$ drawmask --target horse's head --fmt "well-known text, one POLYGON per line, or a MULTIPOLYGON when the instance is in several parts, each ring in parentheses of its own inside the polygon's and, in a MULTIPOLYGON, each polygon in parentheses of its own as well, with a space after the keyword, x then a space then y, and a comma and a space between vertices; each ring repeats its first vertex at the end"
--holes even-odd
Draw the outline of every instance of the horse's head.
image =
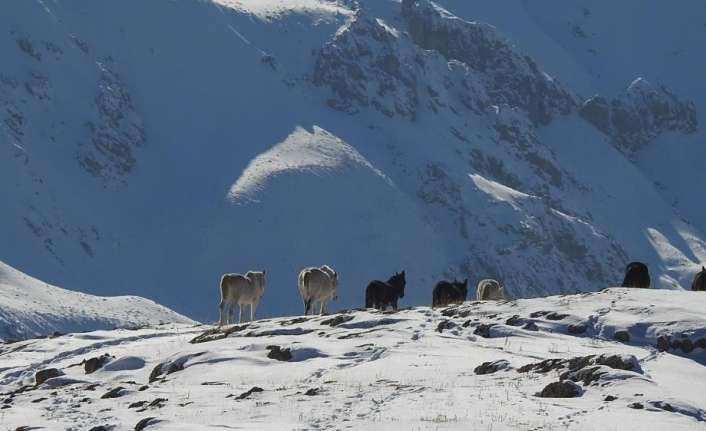
POLYGON ((463 283, 459 283, 459 286, 464 294, 465 295, 467 294, 468 288, 468 278, 464 279, 463 283))
POLYGON ((398 292, 399 298, 404 298, 404 291, 406 283, 406 275, 404 270, 400 273, 396 273, 389 279, 388 283, 396 288, 398 292))
POLYGON ((265 270, 261 271, 248 271, 245 275, 246 279, 247 277, 253 285, 259 287, 264 292, 266 282, 265 278, 266 272, 265 270))

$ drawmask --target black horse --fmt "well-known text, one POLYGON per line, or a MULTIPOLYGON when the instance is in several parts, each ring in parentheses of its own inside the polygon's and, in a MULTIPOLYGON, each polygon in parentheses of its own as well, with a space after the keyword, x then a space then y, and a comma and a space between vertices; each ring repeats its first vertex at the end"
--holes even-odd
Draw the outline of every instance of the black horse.
POLYGON ((375 308, 381 310, 385 310, 388 305, 393 307, 394 311, 398 309, 398 300, 404 297, 404 291, 406 282, 405 277, 405 270, 400 273, 396 273, 385 282, 378 280, 372 280, 366 288, 365 303, 366 308, 375 308))
POLYGON ((706 291, 706 267, 702 266, 702 270, 696 275, 692 284, 692 291, 706 291))
POLYGON ((446 306, 452 304, 461 303, 466 300, 468 289, 468 279, 466 279, 462 282, 456 281, 451 282, 444 280, 437 283, 434 288, 433 291, 432 307, 446 306))
POLYGON ((631 262, 626 266, 625 277, 621 287, 649 288, 651 282, 647 265, 641 262, 631 262))

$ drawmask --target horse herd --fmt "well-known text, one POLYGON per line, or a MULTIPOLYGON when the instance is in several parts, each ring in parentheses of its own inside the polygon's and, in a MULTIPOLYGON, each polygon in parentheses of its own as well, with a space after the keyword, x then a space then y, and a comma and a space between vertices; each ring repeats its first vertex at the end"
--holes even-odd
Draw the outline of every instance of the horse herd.
MULTIPOLYGON (((239 322, 242 322, 243 309, 244 305, 250 305, 250 319, 255 320, 256 310, 265 289, 265 271, 249 271, 244 275, 231 273, 222 275, 220 283, 221 299, 219 305, 219 325, 232 323, 235 304, 239 306, 239 322)), ((317 302, 319 307, 319 314, 326 314, 326 303, 337 299, 338 274, 328 264, 317 267, 308 267, 301 270, 298 277, 298 288, 303 301, 306 315, 314 312, 317 302)), ((365 291, 365 307, 385 310, 388 306, 397 311, 399 299, 403 298, 406 282, 406 273, 402 271, 393 275, 386 281, 374 280, 369 283, 365 291)), ((468 278, 463 281, 440 281, 434 286, 432 294, 432 307, 440 307, 465 302, 468 291, 468 278)), ((647 265, 641 262, 632 262, 627 265, 621 287, 649 288, 651 281, 647 265)), ((485 279, 478 283, 476 297, 477 301, 507 299, 504 289, 497 280, 485 279)), ((706 268, 702 266, 702 270, 696 275, 692 284, 692 291, 706 291, 706 268)))

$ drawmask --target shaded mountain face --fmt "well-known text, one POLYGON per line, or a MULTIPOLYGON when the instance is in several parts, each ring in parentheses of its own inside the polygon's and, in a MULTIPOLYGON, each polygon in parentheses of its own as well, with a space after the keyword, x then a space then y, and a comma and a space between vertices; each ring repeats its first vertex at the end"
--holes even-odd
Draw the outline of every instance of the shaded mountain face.
MULTIPOLYGON (((683 55, 673 56, 670 68, 661 60, 678 40, 662 44, 651 37, 648 14, 630 37, 617 27, 616 18, 598 3, 571 7, 561 4, 526 6, 521 1, 493 6, 448 0, 360 1, 293 0, 237 1, 96 5, 20 3, 0 19, 7 32, 0 40, 0 54, 9 61, 0 73, 0 195, 3 205, 0 259, 55 284, 99 294, 138 293, 201 320, 215 319, 220 273, 267 269, 268 286, 259 310, 267 315, 302 311, 295 280, 301 267, 329 263, 339 272, 339 306, 361 306, 366 283, 406 269, 408 277, 406 304, 429 303, 434 282, 441 278, 498 278, 515 297, 600 289, 621 282, 624 265, 633 259, 647 262, 657 288, 687 287, 705 259, 706 208, 696 198, 706 178, 697 161, 704 157, 704 94, 695 83, 706 66, 695 59, 697 45, 683 42, 683 55), (634 45, 621 45, 600 36, 613 31, 634 45), (615 61, 620 51, 641 53, 623 65, 615 61)), ((663 26, 685 25, 684 32, 699 32, 693 14, 706 19, 706 11, 686 6, 663 17, 663 26)))

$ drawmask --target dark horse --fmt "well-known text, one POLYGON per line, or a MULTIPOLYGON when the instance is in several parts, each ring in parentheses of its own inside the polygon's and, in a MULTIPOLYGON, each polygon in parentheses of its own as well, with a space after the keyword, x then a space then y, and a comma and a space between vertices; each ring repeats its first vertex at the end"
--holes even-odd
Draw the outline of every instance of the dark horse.
POLYGON ((706 291, 706 267, 702 266, 702 270, 696 275, 692 284, 692 291, 706 291))
POLYGON ((378 280, 372 280, 366 288, 365 303, 366 308, 375 308, 381 310, 385 310, 388 305, 393 307, 394 311, 398 309, 398 299, 404 298, 404 290, 406 282, 405 277, 405 270, 400 273, 396 273, 385 282, 378 280))
POLYGON ((650 288, 650 278, 648 268, 644 263, 638 262, 631 262, 626 266, 625 277, 621 287, 650 288))
POLYGON ((462 282, 456 281, 451 282, 444 280, 437 283, 433 290, 432 307, 446 306, 452 304, 461 303, 466 300, 468 288, 468 279, 466 279, 462 282))

